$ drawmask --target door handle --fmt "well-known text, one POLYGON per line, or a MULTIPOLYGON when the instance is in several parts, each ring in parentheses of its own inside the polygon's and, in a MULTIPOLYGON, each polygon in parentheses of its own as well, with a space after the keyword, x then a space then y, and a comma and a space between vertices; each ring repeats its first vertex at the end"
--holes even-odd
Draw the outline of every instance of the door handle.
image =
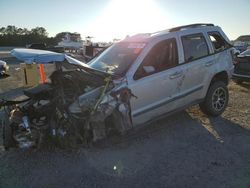
POLYGON ((182 71, 178 71, 169 76, 171 78, 169 79, 174 79, 179 77, 182 76, 182 71))
POLYGON ((207 67, 208 67, 214 64, 216 62, 212 61, 208 61, 210 62, 206 62, 205 65, 207 67))

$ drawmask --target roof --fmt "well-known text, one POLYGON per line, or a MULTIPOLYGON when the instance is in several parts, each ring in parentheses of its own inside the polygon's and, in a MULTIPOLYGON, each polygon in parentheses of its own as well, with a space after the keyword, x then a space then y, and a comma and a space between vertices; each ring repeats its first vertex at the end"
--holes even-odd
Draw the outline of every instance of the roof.
POLYGON ((139 34, 133 35, 135 36, 128 37, 120 42, 147 42, 151 37, 151 33, 141 33, 139 34))
POLYGON ((156 32, 152 33, 143 33, 137 34, 133 36, 127 38, 122 41, 123 42, 148 42, 148 41, 158 37, 164 35, 174 32, 179 32, 184 30, 193 29, 199 29, 207 27, 214 27, 214 24, 208 23, 197 23, 195 24, 185 25, 172 28, 156 32))

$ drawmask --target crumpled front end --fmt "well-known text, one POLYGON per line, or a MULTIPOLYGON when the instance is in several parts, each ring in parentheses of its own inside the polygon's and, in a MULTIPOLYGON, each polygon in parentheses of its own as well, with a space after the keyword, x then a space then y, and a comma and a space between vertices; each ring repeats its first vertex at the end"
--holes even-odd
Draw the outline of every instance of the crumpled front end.
POLYGON ((131 110, 130 105, 130 100, 133 95, 131 91, 126 86, 124 79, 115 83, 110 75, 103 78, 99 78, 86 72, 72 71, 65 72, 55 71, 51 77, 52 83, 40 85, 23 92, 28 98, 23 101, 2 101, 2 105, 5 109, 8 118, 3 122, 4 132, 4 144, 6 149, 13 146, 21 148, 40 147, 51 142, 63 147, 71 147, 80 144, 89 145, 89 143, 95 142, 106 138, 114 133, 125 134, 127 130, 132 128, 131 110))
MULTIPOLYGON (((75 114, 79 114, 87 112, 88 114, 85 120, 84 128, 86 132, 91 132, 93 142, 106 138, 113 131, 117 132, 121 134, 125 134, 127 130, 132 129, 132 123, 130 103, 130 99, 133 95, 129 89, 125 87, 119 87, 112 86, 115 88, 110 89, 110 84, 113 85, 111 78, 106 78, 106 85, 95 89, 81 96, 79 96, 78 100, 73 103, 69 108, 70 113, 75 114)), ((121 83, 118 85, 122 85, 121 83)))

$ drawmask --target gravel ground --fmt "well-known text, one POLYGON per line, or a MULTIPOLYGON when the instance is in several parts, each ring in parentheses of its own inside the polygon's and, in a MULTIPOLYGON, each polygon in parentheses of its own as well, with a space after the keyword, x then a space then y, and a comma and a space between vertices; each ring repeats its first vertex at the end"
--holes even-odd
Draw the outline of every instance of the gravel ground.
MULTIPOLYGON (((231 82, 229 86, 230 92, 230 101, 227 109, 221 117, 214 118, 210 118, 202 114, 196 105, 186 110, 152 123, 151 124, 122 137, 107 140, 103 143, 89 149, 79 148, 78 149, 66 150, 48 148, 41 150, 28 150, 12 149, 6 152, 0 149, 0 187, 96 187, 213 187, 250 187, 250 91, 250 85, 245 84, 240 86, 231 82)), ((0 96, 15 96, 18 92, 12 88, 12 91, 7 92, 6 89, 0 96)), ((0 85, 9 80, 13 75, 0 81, 0 85)))

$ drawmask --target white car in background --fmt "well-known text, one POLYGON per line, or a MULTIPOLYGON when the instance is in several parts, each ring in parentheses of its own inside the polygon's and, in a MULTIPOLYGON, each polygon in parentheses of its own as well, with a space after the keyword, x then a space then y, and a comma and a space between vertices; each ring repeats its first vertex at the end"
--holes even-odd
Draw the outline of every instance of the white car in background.
POLYGON ((9 67, 5 61, 0 60, 0 75, 3 75, 8 71, 9 67))

